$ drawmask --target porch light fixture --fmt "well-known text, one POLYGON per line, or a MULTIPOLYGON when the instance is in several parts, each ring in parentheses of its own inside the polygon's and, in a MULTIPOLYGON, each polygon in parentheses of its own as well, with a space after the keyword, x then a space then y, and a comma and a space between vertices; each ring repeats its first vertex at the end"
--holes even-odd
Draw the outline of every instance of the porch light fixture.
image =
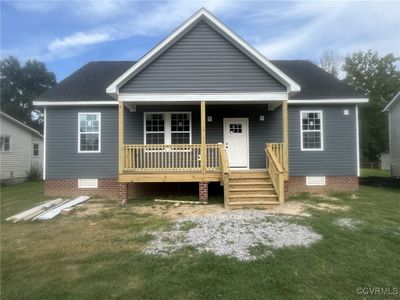
POLYGON ((264 121, 265 120, 265 116, 264 115, 260 115, 259 118, 260 121, 264 121))
POLYGON ((212 116, 207 116, 207 122, 212 122, 213 120, 212 116))

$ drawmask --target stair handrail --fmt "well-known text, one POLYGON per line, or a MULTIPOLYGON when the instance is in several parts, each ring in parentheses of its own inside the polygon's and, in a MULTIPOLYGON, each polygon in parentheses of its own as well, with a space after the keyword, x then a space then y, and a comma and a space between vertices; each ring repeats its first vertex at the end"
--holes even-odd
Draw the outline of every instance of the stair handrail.
POLYGON ((222 183, 224 187, 224 203, 225 209, 229 204, 229 184, 230 170, 229 163, 226 150, 223 144, 219 142, 220 152, 220 157, 221 161, 220 165, 222 174, 222 183))
POLYGON ((273 150, 271 145, 267 144, 265 151, 267 156, 267 171, 269 174, 274 188, 278 196, 278 199, 280 203, 284 203, 284 178, 285 172, 282 165, 281 164, 275 154, 273 150))

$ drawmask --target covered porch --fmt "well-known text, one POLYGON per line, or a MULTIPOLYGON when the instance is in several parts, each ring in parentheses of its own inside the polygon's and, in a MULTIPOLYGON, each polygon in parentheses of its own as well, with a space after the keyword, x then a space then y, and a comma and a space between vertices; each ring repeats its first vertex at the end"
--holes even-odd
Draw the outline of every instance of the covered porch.
POLYGON ((200 182, 200 188, 210 182, 220 182, 224 187, 224 201, 226 206, 236 197, 237 203, 244 204, 249 198, 246 188, 253 186, 260 193, 254 194, 253 204, 284 203, 284 180, 288 178, 288 134, 287 101, 282 101, 255 105, 250 112, 248 103, 241 105, 237 103, 232 112, 231 105, 220 105, 203 101, 197 104, 191 103, 189 109, 181 104, 170 107, 159 105, 149 108, 133 102, 119 101, 119 174, 118 178, 121 183, 164 182, 200 182), (139 120, 133 120, 131 116, 139 116, 139 120), (136 132, 142 130, 140 123, 143 127, 142 135, 136 132), (279 126, 270 126, 278 122, 279 126), (169 113, 159 113, 166 110, 169 113), (187 110, 191 112, 181 113, 187 110), (190 123, 190 127, 184 127, 190 123), (164 132, 170 132, 169 136, 164 132), (265 123, 267 118, 269 123, 265 123))

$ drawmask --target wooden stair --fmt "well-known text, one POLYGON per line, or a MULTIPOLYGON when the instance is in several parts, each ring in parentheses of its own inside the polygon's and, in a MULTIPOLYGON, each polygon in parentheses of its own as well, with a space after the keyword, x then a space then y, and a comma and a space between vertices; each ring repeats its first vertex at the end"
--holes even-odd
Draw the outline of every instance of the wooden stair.
POLYGON ((229 196, 227 200, 226 206, 231 209, 254 208, 269 208, 280 204, 277 195, 267 171, 232 171, 229 175, 229 196))

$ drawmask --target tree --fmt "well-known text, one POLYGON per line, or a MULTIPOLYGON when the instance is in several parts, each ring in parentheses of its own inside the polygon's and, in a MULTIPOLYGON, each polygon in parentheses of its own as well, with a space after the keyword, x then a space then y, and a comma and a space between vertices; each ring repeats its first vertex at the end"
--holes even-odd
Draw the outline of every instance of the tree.
POLYGON ((347 56, 345 59, 345 63, 343 68, 346 73, 345 81, 359 92, 368 96, 370 102, 366 105, 360 105, 360 125, 362 158, 371 161, 376 161, 381 153, 387 151, 388 147, 388 134, 387 115, 381 112, 390 99, 400 90, 400 71, 396 70, 396 63, 400 60, 392 54, 380 57, 376 51, 369 50, 368 52, 357 52, 347 56))
POLYGON ((41 110, 33 106, 32 101, 39 95, 52 87, 56 84, 56 78, 54 73, 48 71, 44 63, 34 60, 28 60, 22 68, 17 58, 11 56, 0 61, 1 96, 1 110, 29 126, 41 131, 43 119, 41 110))
POLYGON ((343 60, 342 56, 338 55, 336 51, 330 50, 325 50, 320 60, 320 67, 337 78, 339 77, 340 65, 342 64, 343 60))

